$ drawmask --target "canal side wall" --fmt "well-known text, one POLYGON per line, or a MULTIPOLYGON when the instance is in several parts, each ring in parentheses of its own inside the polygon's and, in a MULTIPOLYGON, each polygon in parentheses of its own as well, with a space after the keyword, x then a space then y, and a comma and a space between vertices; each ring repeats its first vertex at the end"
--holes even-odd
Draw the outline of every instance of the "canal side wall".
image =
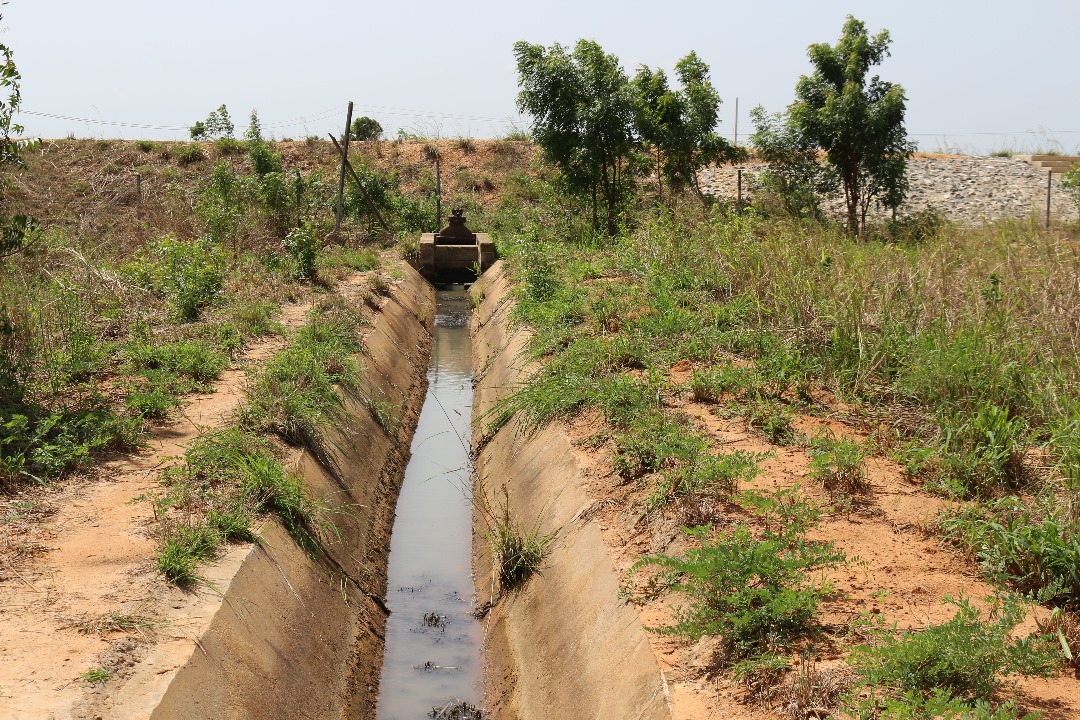
MULTIPOLYGON (((404 283, 397 284, 365 341, 362 354, 365 370, 358 394, 342 397, 346 413, 342 428, 330 432, 330 468, 305 451, 298 463, 311 497, 325 498, 340 511, 331 516, 341 536, 330 542, 326 556, 315 560, 301 550, 276 519, 269 520, 261 533, 261 541, 249 548, 232 577, 218 586, 223 601, 190 657, 161 692, 140 695, 118 705, 134 711, 113 717, 249 719, 306 718, 374 718, 385 618, 382 603, 394 510, 420 408, 426 389, 435 290, 408 266, 404 283), (370 399, 386 402, 399 413, 391 433, 384 429, 370 407, 370 399)), ((140 686, 136 681, 127 685, 137 693, 140 686)))
MULTIPOLYGON (((527 720, 558 717, 576 720, 621 718, 667 720, 670 716, 664 680, 635 610, 618 598, 620 577, 611 563, 598 524, 585 513, 594 503, 586 489, 586 479, 569 438, 557 422, 527 436, 513 419, 489 439, 484 438, 485 414, 528 376, 523 353, 528 337, 526 329, 512 325, 512 303, 501 263, 494 265, 473 287, 474 296, 483 298, 473 320, 475 362, 474 447, 481 447, 475 462, 475 492, 484 493, 494 508, 506 503, 511 518, 531 529, 537 522, 542 533, 558 533, 541 573, 528 581, 524 588, 501 599, 489 612, 485 637, 487 701, 491 717, 527 720)), ((483 534, 482 518, 477 517, 476 579, 480 603, 488 600, 492 574, 483 534)))

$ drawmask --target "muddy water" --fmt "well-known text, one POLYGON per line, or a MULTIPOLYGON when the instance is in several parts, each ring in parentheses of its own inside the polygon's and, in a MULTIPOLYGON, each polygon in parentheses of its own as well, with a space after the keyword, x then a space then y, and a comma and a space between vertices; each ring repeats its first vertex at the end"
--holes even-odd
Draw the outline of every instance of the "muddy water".
POLYGON ((468 448, 472 397, 471 339, 469 332, 470 303, 468 293, 459 285, 438 292, 434 342, 428 374, 429 387, 412 444, 412 454, 398 502, 391 543, 386 603, 391 611, 387 625, 377 713, 378 720, 418 720, 455 699, 480 703, 482 628, 472 616, 471 543, 471 507, 466 496, 470 473, 468 448))

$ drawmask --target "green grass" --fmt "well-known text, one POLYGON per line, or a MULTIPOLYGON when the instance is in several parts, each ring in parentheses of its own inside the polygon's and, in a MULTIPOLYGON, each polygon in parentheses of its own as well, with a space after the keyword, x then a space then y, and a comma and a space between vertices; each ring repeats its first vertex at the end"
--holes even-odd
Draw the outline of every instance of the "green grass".
POLYGON ((176 523, 163 532, 156 557, 157 569, 168 581, 180 586, 191 586, 199 582, 198 565, 217 556, 224 539, 219 530, 197 521, 176 523))
POLYGON ((317 452, 326 452, 323 442, 325 429, 335 424, 342 401, 335 388, 355 388, 360 376, 361 366, 355 355, 361 349, 357 329, 364 322, 357 312, 342 303, 321 306, 313 311, 309 323, 294 336, 289 346, 266 363, 255 376, 248 393, 248 401, 241 412, 241 423, 257 431, 273 430, 290 442, 306 445, 317 452))
POLYGON ((644 510, 649 511, 664 507, 674 502, 697 503, 704 501, 733 500, 739 492, 741 483, 751 482, 759 473, 759 462, 763 456, 737 450, 727 453, 712 454, 701 452, 679 467, 664 473, 644 503, 644 510))
POLYGON ((209 343, 199 340, 184 340, 155 345, 148 341, 139 340, 128 343, 125 348, 128 370, 136 379, 130 382, 126 403, 135 414, 151 418, 163 417, 181 403, 181 396, 191 392, 208 390, 212 381, 217 379, 229 364, 229 356, 209 343))

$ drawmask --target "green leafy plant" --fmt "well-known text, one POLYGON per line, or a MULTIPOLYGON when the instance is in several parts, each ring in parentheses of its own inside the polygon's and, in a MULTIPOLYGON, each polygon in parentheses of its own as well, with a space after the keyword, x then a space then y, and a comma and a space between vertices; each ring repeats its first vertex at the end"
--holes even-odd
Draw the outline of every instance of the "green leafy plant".
POLYGON ((180 319, 190 321, 197 319, 205 308, 216 300, 224 283, 225 261, 224 255, 216 244, 206 239, 182 241, 169 237, 164 237, 148 246, 146 255, 124 266, 125 274, 140 285, 167 299, 180 319))
POLYGON ((317 265, 320 242, 316 228, 310 223, 305 222, 290 232, 284 240, 284 246, 286 250, 296 263, 297 267, 297 275, 302 278, 309 278, 314 275, 317 265))
POLYGON ((869 453, 869 448, 853 439, 846 437, 837 437, 830 430, 811 439, 809 449, 810 459, 809 476, 820 482, 825 490, 848 496, 853 496, 866 491, 869 487, 862 464, 869 453))
POLYGON ((91 684, 101 684, 106 682, 112 677, 112 672, 109 668, 103 667, 96 667, 81 673, 80 677, 85 681, 91 684))
POLYGON ((1043 602, 1057 601, 1073 607, 1080 605, 1080 525, 1066 512, 1049 512, 1038 503, 1007 497, 988 502, 962 506, 943 513, 938 519, 938 524, 945 537, 974 555, 991 578, 1023 592, 1038 594, 1043 602))
POLYGON ((809 542, 804 536, 814 516, 803 504, 772 499, 780 521, 768 524, 759 535, 745 524, 737 524, 717 537, 710 539, 708 527, 686 531, 701 545, 687 550, 683 556, 647 555, 633 565, 632 574, 650 566, 672 573, 677 580, 672 589, 682 594, 686 602, 675 610, 675 625, 652 630, 696 640, 706 634, 721 636, 729 662, 757 656, 790 646, 792 641, 810 631, 817 606, 830 587, 823 579, 813 579, 809 573, 840 565, 846 557, 831 545, 809 542))
POLYGON ((793 414, 791 409, 782 402, 758 396, 753 400, 740 406, 745 413, 748 425, 760 431, 772 442, 779 445, 785 445, 791 443, 794 439, 793 414))
POLYGON ((882 630, 877 645, 858 648, 851 660, 861 677, 864 685, 871 689, 870 706, 889 707, 877 694, 881 688, 885 698, 900 699, 911 697, 925 701, 942 696, 959 700, 971 707, 977 700, 988 701, 1000 686, 1003 678, 1015 675, 1046 677, 1054 673, 1061 665, 1060 647, 1039 633, 1020 637, 1014 632, 1027 613, 1015 597, 999 596, 992 600, 989 617, 984 616, 966 597, 945 600, 956 606, 956 613, 950 621, 929 626, 920 632, 896 636, 893 630, 882 630))
POLYGON ((1028 430, 1026 421, 1021 417, 1010 417, 1008 411, 994 405, 985 405, 972 412, 963 412, 945 416, 939 421, 943 432, 939 473, 941 487, 951 494, 964 498, 975 496, 991 496, 1005 489, 1019 487, 1025 478, 1023 461, 1028 430))

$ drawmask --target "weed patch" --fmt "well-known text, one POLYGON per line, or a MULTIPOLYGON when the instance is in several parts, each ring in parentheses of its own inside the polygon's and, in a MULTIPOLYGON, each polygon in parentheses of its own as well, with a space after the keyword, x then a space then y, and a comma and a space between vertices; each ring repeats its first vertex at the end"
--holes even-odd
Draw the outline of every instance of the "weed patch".
POLYGON ((951 705, 970 710, 980 701, 986 711, 990 709, 987 704, 1006 677, 1017 675, 1048 677, 1061 666, 1061 655, 1056 643, 1037 633, 1018 638, 1015 631, 1026 611, 1014 598, 994 598, 991 614, 987 618, 964 597, 957 600, 947 599, 958 608, 953 618, 947 622, 930 626, 920 632, 896 636, 892 630, 883 630, 876 645, 858 649, 851 658, 864 686, 871 688, 871 697, 860 704, 860 712, 869 717, 893 717, 906 704, 921 711, 951 705))
POLYGON ((832 494, 850 497, 863 493, 870 488, 864 472, 863 463, 870 451, 865 445, 846 437, 836 437, 831 431, 811 438, 809 447, 810 461, 809 473, 810 477, 820 482, 825 490, 832 494))
POLYGON ((777 517, 758 534, 745 524, 738 524, 713 539, 706 527, 687 531, 701 546, 689 549, 683 556, 649 555, 638 561, 630 572, 635 573, 647 567, 655 567, 676 577, 672 589, 685 597, 685 603, 676 609, 674 625, 651 630, 695 640, 707 634, 721 636, 729 664, 788 648, 794 640, 811 632, 818 603, 831 588, 826 581, 813 579, 809 573, 839 566, 846 558, 829 544, 814 543, 805 539, 805 533, 816 519, 816 514, 802 502, 786 503, 782 501, 770 507, 777 517))
POLYGON ((248 394, 248 401, 240 413, 243 425, 257 431, 272 430, 290 442, 304 444, 316 451, 326 453, 322 443, 322 428, 336 422, 336 413, 341 403, 335 387, 354 388, 359 378, 360 366, 354 355, 361 347, 356 329, 362 321, 356 312, 343 305, 327 305, 315 310, 308 325, 297 333, 288 347, 265 364, 255 377, 248 394))

